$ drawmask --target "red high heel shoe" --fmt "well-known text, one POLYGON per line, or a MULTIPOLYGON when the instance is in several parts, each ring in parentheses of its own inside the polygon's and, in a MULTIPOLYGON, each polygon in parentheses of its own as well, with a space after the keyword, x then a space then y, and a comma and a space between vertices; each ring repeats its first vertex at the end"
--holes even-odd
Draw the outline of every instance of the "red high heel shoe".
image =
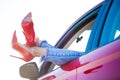
POLYGON ((21 59, 27 62, 32 60, 34 57, 31 53, 23 48, 18 44, 16 34, 16 30, 13 35, 12 42, 12 48, 19 52, 20 52, 23 57, 23 58, 18 57, 11 55, 9 55, 15 58, 21 59))
POLYGON ((31 19, 32 15, 31 12, 26 16, 25 16, 21 23, 23 30, 23 32, 26 38, 26 43, 28 46, 32 46, 36 45, 35 38, 35 32, 33 26, 32 17, 31 19))
MULTIPOLYGON (((36 45, 35 38, 35 32, 33 26, 32 17, 31 19, 32 15, 31 12, 26 16, 25 16, 21 23, 22 29, 23 27, 23 32, 25 36, 26 40, 26 45, 31 46, 32 46, 36 45)), ((16 34, 16 30, 13 35, 12 44, 12 48, 16 50, 22 54, 23 58, 18 57, 11 55, 13 57, 21 59, 27 62, 33 59, 34 57, 31 53, 23 48, 18 44, 16 34)))

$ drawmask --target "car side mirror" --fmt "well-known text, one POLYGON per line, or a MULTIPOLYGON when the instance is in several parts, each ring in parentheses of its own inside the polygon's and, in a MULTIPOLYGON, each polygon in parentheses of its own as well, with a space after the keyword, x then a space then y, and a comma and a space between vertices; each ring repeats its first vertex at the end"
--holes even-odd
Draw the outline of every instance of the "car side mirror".
POLYGON ((34 62, 29 62, 31 63, 27 63, 23 65, 19 68, 19 72, 21 77, 30 79, 31 80, 37 80, 37 79, 39 76, 39 71, 36 63, 34 62))

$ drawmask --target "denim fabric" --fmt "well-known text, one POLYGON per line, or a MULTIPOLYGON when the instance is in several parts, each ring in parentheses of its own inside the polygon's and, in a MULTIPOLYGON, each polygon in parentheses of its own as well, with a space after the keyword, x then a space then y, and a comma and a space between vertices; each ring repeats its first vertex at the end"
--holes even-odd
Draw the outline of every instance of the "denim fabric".
POLYGON ((45 41, 40 41, 42 42, 38 45, 41 47, 50 48, 55 48, 55 47, 49 44, 48 43, 48 42, 44 40, 45 41))
POLYGON ((62 65, 70 61, 83 55, 84 55, 84 53, 71 50, 63 49, 56 48, 51 45, 46 42, 48 41, 42 41, 40 44, 41 47, 46 47, 47 48, 47 52, 45 56, 42 56, 42 60, 46 61, 51 62, 54 64, 58 65, 62 65))

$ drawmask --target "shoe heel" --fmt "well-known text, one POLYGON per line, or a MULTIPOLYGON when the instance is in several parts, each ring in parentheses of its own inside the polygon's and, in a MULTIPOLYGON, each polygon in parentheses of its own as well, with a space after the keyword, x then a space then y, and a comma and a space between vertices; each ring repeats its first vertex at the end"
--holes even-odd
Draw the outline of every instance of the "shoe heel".
POLYGON ((18 44, 16 35, 16 31, 15 30, 13 35, 12 42, 12 48, 19 52, 20 52, 20 54, 24 57, 22 58, 16 56, 10 55, 12 57, 16 58, 21 59, 27 62, 33 59, 34 57, 32 54, 20 46, 18 44))

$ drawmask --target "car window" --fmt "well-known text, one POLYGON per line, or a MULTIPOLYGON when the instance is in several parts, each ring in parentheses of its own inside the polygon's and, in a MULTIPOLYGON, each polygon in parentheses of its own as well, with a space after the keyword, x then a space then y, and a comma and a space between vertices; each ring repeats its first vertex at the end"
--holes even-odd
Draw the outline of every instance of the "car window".
MULTIPOLYGON (((92 20, 84 26, 83 27, 83 28, 78 31, 69 41, 65 46, 64 48, 71 50, 79 51, 84 52, 85 52, 85 51, 89 37, 94 23, 95 21, 95 19, 92 20)), ((57 65, 52 69, 54 70, 60 66, 58 66, 57 65)))
POLYGON ((85 51, 87 44, 91 31, 93 24, 95 20, 92 20, 87 24, 74 35, 71 39, 69 43, 71 43, 68 47, 67 45, 68 49, 73 50, 84 52, 85 52, 85 51))

